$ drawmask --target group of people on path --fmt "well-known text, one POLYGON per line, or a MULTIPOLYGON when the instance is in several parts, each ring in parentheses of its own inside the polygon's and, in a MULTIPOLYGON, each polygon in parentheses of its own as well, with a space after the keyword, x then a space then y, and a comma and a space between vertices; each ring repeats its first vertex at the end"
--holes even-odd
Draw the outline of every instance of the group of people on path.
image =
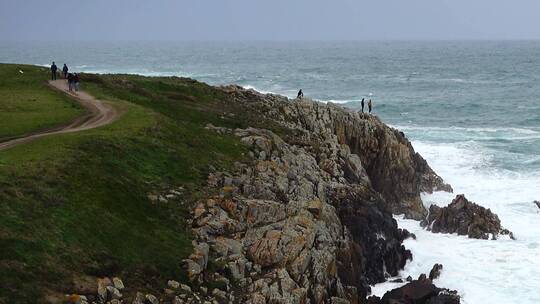
MULTIPOLYGON (((65 80, 67 78, 69 91, 79 91, 80 85, 80 78, 79 74, 75 73, 69 73, 69 69, 67 65, 64 63, 62 70, 62 75, 65 80)), ((57 74, 58 68, 53 60, 51 67, 50 66, 51 74, 51 80, 56 80, 57 78, 57 74)))
MULTIPOLYGON (((370 98, 367 104, 368 106, 368 113, 371 113, 372 111, 372 101, 370 98)), ((298 92, 297 97, 297 99, 300 99, 304 97, 304 94, 301 88, 298 92)), ((361 103, 361 112, 364 113, 365 102, 365 98, 362 98, 361 103)))

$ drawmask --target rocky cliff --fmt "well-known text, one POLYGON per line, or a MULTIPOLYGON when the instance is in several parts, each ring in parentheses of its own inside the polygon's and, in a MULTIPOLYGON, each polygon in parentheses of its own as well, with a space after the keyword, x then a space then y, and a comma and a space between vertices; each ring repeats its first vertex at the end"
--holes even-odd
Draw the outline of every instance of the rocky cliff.
MULTIPOLYGON (((228 102, 273 124, 267 128, 234 129, 208 124, 206 128, 218 133, 236 136, 250 149, 245 161, 236 163, 233 169, 226 172, 214 170, 208 177, 208 193, 215 193, 200 199, 192 209, 190 223, 194 236, 193 253, 183 262, 191 287, 171 280, 162 295, 136 294, 131 303, 252 303, 317 303, 409 303, 411 295, 421 303, 459 303, 459 297, 447 290, 435 287, 430 279, 420 278, 382 298, 370 297, 370 285, 383 282, 390 276, 395 276, 413 256, 402 244, 403 240, 415 236, 398 228, 392 214, 405 214, 408 218, 421 219, 428 215, 420 199, 420 193, 438 190, 453 191, 413 148, 402 132, 386 126, 375 116, 359 113, 334 105, 305 100, 289 100, 285 97, 262 94, 235 86, 220 87, 228 102)), ((98 298, 102 302, 119 300, 110 284, 101 288, 102 292, 98 298)))
POLYGON ((353 112, 331 104, 322 104, 308 100, 290 101, 281 96, 265 95, 233 86, 221 88, 230 98, 230 102, 239 104, 247 110, 271 119, 288 130, 279 136, 269 130, 251 128, 233 130, 211 125, 206 126, 216 132, 234 134, 250 147, 250 162, 237 164, 234 172, 215 172, 209 176, 208 186, 220 191, 220 195, 201 200, 193 210, 193 230, 196 236, 195 252, 186 262, 190 280, 196 284, 214 284, 225 281, 228 285, 227 300, 243 303, 364 303, 371 292, 369 285, 385 281, 388 276, 395 276, 413 256, 401 243, 411 234, 398 228, 392 213, 402 214, 419 220, 427 214, 420 199, 421 191, 452 190, 433 171, 411 145, 402 133, 385 125, 375 116, 353 112), (220 266, 209 273, 209 263, 220 266))
POLYGON ((351 183, 359 183, 358 176, 353 175, 354 169, 347 166, 340 168, 337 160, 343 157, 339 154, 343 148, 360 159, 362 176, 372 189, 381 195, 386 206, 395 214, 404 214, 408 217, 421 220, 427 213, 420 199, 420 192, 447 191, 452 192, 451 186, 447 184, 431 169, 427 163, 413 148, 402 132, 387 126, 376 117, 368 114, 347 110, 337 105, 320 103, 305 99, 290 101, 285 97, 273 95, 262 95, 252 90, 245 90, 236 86, 229 86, 222 89, 231 96, 232 102, 241 103, 248 110, 264 115, 295 131, 295 135, 288 138, 289 143, 308 148, 308 152, 315 157, 320 168, 328 173, 335 179, 339 179, 339 172, 344 174, 340 177, 351 183))

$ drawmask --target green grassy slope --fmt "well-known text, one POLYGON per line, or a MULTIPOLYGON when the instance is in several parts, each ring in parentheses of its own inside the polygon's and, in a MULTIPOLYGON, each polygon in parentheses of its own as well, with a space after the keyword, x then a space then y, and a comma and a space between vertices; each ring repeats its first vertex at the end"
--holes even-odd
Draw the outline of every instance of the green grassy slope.
MULTIPOLYGON (((255 124, 254 118, 232 104, 216 89, 187 79, 171 78, 151 78, 122 75, 101 76, 83 75, 83 88, 102 100, 106 100, 125 113, 119 120, 108 126, 83 132, 47 137, 0 152, 0 262, 0 302, 19 303, 41 302, 45 295, 69 292, 72 281, 84 276, 120 275, 132 289, 163 285, 166 279, 182 279, 181 261, 191 250, 190 234, 184 222, 189 204, 205 194, 204 184, 210 167, 229 168, 234 161, 243 159, 246 149, 237 138, 217 134, 203 128, 208 123, 232 127, 244 127, 255 124), (180 186, 185 188, 182 196, 166 203, 152 203, 147 194, 180 186)), ((29 94, 26 90, 32 91, 31 84, 26 87, 12 86, 3 79, 10 75, 0 74, 0 82, 19 95, 29 94)), ((36 78, 34 85, 39 87, 43 81, 36 78)), ((259 118, 256 123, 266 124, 259 118)), ((45 95, 58 95, 47 91, 45 95)))
POLYGON ((47 85, 48 69, 39 67, 24 65, 0 65, 0 139, 13 137, 39 130, 56 126, 67 122, 82 114, 83 109, 76 103, 59 92, 51 90, 47 85))

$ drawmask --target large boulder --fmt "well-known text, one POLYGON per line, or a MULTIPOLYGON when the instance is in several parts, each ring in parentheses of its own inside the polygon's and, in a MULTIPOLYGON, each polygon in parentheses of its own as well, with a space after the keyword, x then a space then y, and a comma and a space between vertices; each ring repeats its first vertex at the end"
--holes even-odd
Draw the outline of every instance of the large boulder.
POLYGON ((387 292, 377 304, 460 304, 460 298, 455 291, 450 291, 446 289, 437 288, 429 279, 422 279, 420 280, 415 280, 399 288, 387 292))
POLYGON ((456 233, 459 235, 466 235, 470 238, 485 239, 496 239, 499 234, 508 234, 512 237, 512 233, 507 230, 502 228, 499 218, 491 210, 469 201, 462 194, 457 196, 447 207, 441 207, 434 205, 430 207, 428 216, 421 224, 434 233, 456 233))

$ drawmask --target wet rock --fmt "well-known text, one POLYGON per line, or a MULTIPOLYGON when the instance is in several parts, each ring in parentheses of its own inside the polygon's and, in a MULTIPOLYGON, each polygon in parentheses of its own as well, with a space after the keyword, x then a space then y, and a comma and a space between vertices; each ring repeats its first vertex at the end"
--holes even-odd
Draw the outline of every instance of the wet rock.
POLYGON ((379 304, 395 304, 399 303, 410 304, 460 304, 460 299, 456 293, 448 290, 439 288, 432 284, 431 280, 425 279, 410 282, 402 287, 392 290, 386 293, 379 302, 379 304))
POLYGON ((356 287, 361 297, 365 297, 369 292, 369 285, 386 281, 385 273, 396 277, 408 260, 412 260, 412 253, 401 244, 405 235, 397 228, 397 224, 389 211, 384 208, 379 198, 375 193, 367 192, 361 188, 347 188, 333 187, 328 196, 335 204, 342 223, 350 233, 353 242, 347 246, 342 246, 338 256, 338 271, 341 280, 344 284, 356 287))
POLYGON ((380 304, 381 298, 377 296, 369 296, 371 297, 367 298, 366 303, 367 304, 380 304))
POLYGON ((495 238, 503 231, 500 221, 497 215, 491 212, 492 211, 467 200, 464 195, 457 195, 455 199, 447 206, 442 208, 435 205, 431 205, 429 215, 426 220, 422 222, 422 226, 427 226, 427 229, 435 233, 456 233, 459 235, 466 235, 470 238, 484 239, 495 238))
POLYGON ((440 274, 441 274, 443 267, 443 265, 439 264, 435 264, 431 270, 429 274, 429 279, 432 281, 438 278, 439 278, 440 274))

